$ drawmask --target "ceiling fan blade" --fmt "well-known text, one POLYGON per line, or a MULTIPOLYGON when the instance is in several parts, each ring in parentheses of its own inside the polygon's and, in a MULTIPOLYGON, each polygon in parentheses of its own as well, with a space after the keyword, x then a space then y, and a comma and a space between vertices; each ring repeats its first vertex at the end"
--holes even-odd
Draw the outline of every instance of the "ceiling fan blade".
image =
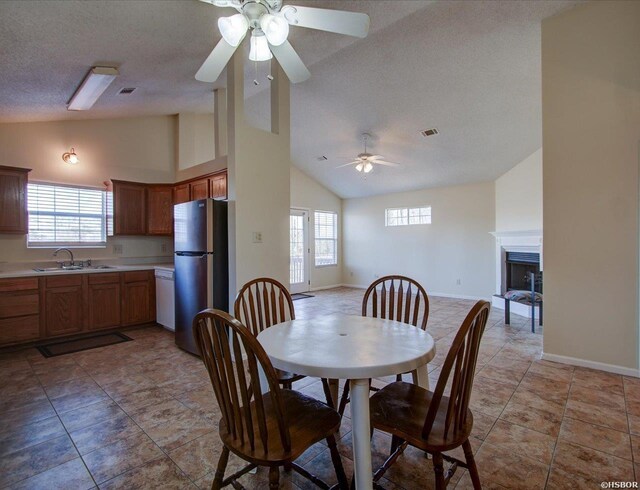
POLYGON ((200 0, 201 2, 209 4, 214 6, 221 7, 228 7, 235 8, 237 9, 241 7, 240 1, 236 0, 200 0))
POLYGON ((385 158, 381 155, 371 155, 366 158, 370 161, 374 161, 385 158))
POLYGON ((195 76, 197 80, 205 82, 215 82, 218 78, 233 55, 237 48, 229 44, 223 39, 221 39, 199 69, 195 76))
POLYGON ((311 74, 300 58, 296 51, 288 41, 285 41, 282 45, 276 46, 270 44, 269 46, 273 54, 289 79, 291 83, 298 83, 307 80, 311 74))
POLYGON ((363 163, 359 160, 357 160, 335 167, 337 168, 341 168, 352 165, 360 163, 363 163))
POLYGON ((282 8, 282 13, 287 21, 292 25, 363 38, 367 36, 370 23, 369 15, 361 13, 308 7, 294 6, 286 6, 282 8))
POLYGON ((400 166, 400 164, 392 162, 388 162, 380 160, 372 162, 375 164, 379 164, 379 165, 395 167, 396 166, 400 166))

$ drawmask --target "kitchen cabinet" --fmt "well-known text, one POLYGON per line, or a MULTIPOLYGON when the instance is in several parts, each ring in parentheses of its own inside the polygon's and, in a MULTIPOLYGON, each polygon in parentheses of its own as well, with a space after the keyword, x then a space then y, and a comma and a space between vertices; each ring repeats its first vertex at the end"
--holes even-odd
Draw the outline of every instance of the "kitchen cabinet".
POLYGON ((81 274, 54 276, 45 278, 44 311, 46 336, 51 337, 79 333, 84 329, 83 298, 83 287, 81 274))
POLYGON ((190 201, 190 191, 189 184, 187 183, 185 184, 175 185, 173 192, 174 196, 174 204, 178 204, 190 201))
POLYGON ((171 186, 167 185, 151 185, 147 187, 147 235, 171 235, 173 232, 173 190, 171 186))
POLYGON ((38 278, 16 278, 0 280, 0 345, 32 341, 40 338, 40 284, 38 278))
POLYGON ((190 185, 190 201, 205 199, 209 197, 209 180, 206 178, 189 183, 190 185))
POLYGON ((209 197, 216 199, 227 200, 227 174, 225 170, 225 172, 215 175, 209 178, 209 197))
POLYGON ((87 274, 88 291, 87 300, 88 312, 88 330, 95 330, 118 327, 121 323, 121 282, 120 273, 115 273, 93 274, 87 274))
POLYGON ((122 325, 129 325, 140 324, 150 322, 155 320, 155 285, 153 271, 136 271, 122 273, 122 325))
POLYGON ((144 184, 112 180, 113 186, 114 220, 114 235, 145 235, 147 230, 147 186, 144 184))
POLYGON ((28 173, 30 169, 2 166, 0 166, 0 233, 6 233, 27 234, 28 229, 27 208, 27 202, 26 198, 28 177, 28 173))

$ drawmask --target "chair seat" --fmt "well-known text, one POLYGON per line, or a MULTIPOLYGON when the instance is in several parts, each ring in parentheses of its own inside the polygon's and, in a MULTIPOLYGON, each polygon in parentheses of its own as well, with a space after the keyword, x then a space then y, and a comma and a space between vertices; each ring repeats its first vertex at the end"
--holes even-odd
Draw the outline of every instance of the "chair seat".
MULTIPOLYGON (((326 438, 337 431, 340 427, 341 417, 336 411, 320 401, 292 390, 282 390, 280 393, 284 410, 285 425, 289 428, 292 449, 288 452, 284 451, 278 430, 278 425, 270 394, 266 393, 262 397, 266 419, 268 439, 266 452, 259 442, 261 437, 258 425, 254 423, 253 431, 256 444, 253 450, 246 435, 244 441, 229 434, 224 423, 224 418, 220 420, 219 431, 222 440, 229 449, 240 457, 249 457, 258 464, 267 465, 293 461, 312 445, 326 438)), ((255 400, 251 405, 251 410, 255 415, 255 400)))
POLYGON ((392 383, 383 388, 373 395, 370 400, 371 426, 375 428, 399 437, 416 447, 425 451, 446 451, 460 446, 470 435, 473 424, 473 417, 471 411, 467 409, 467 417, 465 426, 459 431, 454 434, 451 427, 444 437, 445 410, 449 402, 448 397, 443 396, 440 406, 444 409, 439 411, 434 422, 433 427, 427 439, 423 439, 421 435, 433 394, 432 392, 413 384, 399 381, 392 383))

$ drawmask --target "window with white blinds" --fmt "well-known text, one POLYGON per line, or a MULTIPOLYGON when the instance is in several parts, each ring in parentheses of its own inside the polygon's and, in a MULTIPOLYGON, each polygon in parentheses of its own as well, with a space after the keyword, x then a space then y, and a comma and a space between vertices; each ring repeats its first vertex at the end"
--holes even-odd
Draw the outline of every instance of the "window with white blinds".
POLYGON ((102 247, 106 246, 106 192, 99 189, 76 187, 56 184, 36 183, 29 183, 27 191, 29 222, 28 247, 91 246, 102 247))
POLYGON ((337 265, 337 213, 333 212, 315 211, 315 263, 316 267, 321 266, 337 265))

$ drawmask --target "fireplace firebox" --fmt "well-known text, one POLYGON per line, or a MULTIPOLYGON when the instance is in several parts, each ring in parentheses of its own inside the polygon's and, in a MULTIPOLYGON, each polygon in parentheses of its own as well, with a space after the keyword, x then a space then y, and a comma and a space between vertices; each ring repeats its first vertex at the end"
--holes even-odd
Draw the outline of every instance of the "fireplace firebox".
POLYGON ((531 272, 536 279, 534 288, 536 292, 542 293, 542 284, 540 270, 540 254, 527 252, 506 252, 506 291, 517 290, 522 290, 531 291, 531 272))

